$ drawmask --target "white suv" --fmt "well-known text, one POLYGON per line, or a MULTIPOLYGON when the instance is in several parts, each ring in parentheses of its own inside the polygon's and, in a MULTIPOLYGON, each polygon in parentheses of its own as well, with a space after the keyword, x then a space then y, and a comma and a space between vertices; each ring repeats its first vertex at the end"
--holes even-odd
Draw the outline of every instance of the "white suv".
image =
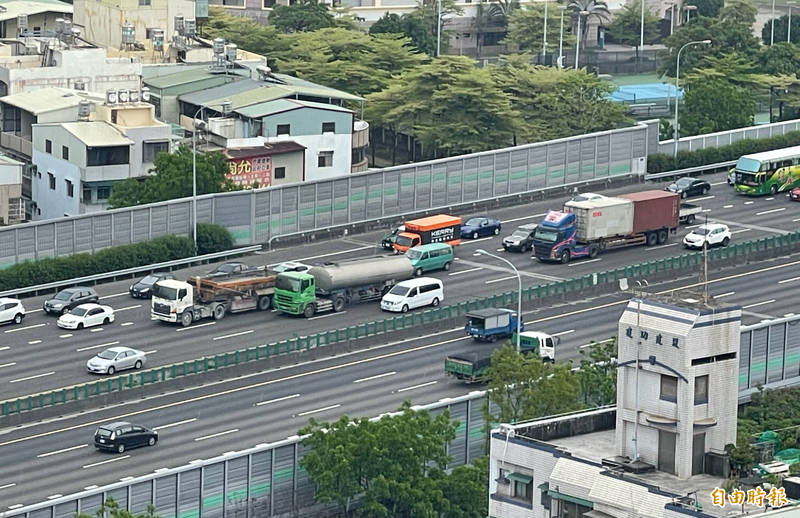
POLYGON ((12 322, 18 324, 21 322, 25 315, 25 310, 20 300, 12 298, 0 298, 0 323, 12 322))
POLYGON ((683 243, 686 248, 694 248, 701 249, 705 246, 711 247, 719 245, 726 246, 730 243, 731 233, 727 225, 716 223, 709 223, 701 225, 693 230, 685 236, 683 243))

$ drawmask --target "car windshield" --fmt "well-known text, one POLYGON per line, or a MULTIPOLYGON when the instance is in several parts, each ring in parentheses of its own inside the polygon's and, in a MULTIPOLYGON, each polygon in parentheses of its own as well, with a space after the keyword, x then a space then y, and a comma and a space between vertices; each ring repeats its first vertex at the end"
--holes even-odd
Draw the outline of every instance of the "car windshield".
POLYGON ((151 285, 158 281, 159 279, 160 278, 154 275, 148 275, 140 281, 142 284, 146 284, 151 285))
POLYGON ((275 288, 286 291, 296 292, 300 292, 300 286, 301 282, 297 279, 283 275, 279 275, 276 280, 275 284, 275 288))
POLYGON ((169 287, 159 284, 155 284, 153 290, 153 295, 158 298, 161 298, 169 300, 177 300, 178 296, 178 289, 169 287))
POLYGON ((410 247, 412 244, 412 239, 406 236, 399 235, 396 241, 396 245, 403 247, 410 247))
POLYGON ((737 171, 736 176, 735 183, 745 185, 753 186, 757 186, 765 180, 765 175, 758 175, 754 173, 746 173, 737 171))
POLYGON ((98 354, 97 357, 103 359, 108 360, 112 360, 116 357, 117 353, 117 352, 107 349, 98 354))
POLYGON ((516 237, 525 238, 529 236, 530 232, 531 231, 521 230, 523 229, 518 229, 514 231, 512 235, 516 237))
POLYGON ((234 271, 236 269, 238 265, 232 264, 224 264, 219 266, 216 270, 216 272, 225 273, 230 273, 234 271))
POLYGON ((761 165, 760 161, 751 158, 745 157, 740 157, 736 164, 736 168, 738 171, 751 172, 758 172, 761 165))
POLYGON ((537 229, 535 234, 534 239, 550 243, 555 243, 558 237, 558 232, 556 231, 541 229, 537 229))
POLYGON ((406 286, 396 285, 389 291, 389 294, 400 296, 406 296, 410 289, 406 286))
POLYGON ((483 220, 480 218, 471 218, 464 224, 467 226, 480 226, 483 220))
POLYGON ((60 291, 54 298, 57 300, 69 300, 73 293, 72 291, 60 291))
POLYGON ((417 260, 421 258, 422 254, 419 250, 411 249, 407 252, 407 257, 412 261, 417 260))
POLYGON ((89 310, 90 309, 78 307, 73 309, 70 312, 71 314, 80 317, 84 317, 89 310))
POLYGON ((98 428, 97 431, 97 435, 101 437, 110 437, 112 433, 112 431, 108 429, 104 428, 98 428))
POLYGON ((694 234, 699 235, 707 235, 709 232, 710 234, 710 229, 702 227, 699 227, 693 231, 694 234))
POLYGON ((693 178, 687 177, 686 177, 679 179, 675 184, 679 187, 686 187, 690 185, 693 181, 693 178))

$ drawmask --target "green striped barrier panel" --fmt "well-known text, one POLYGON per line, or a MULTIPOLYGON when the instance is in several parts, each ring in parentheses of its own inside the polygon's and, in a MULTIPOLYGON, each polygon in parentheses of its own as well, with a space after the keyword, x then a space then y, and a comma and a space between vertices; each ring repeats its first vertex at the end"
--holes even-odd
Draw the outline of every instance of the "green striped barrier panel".
MULTIPOLYGON (((473 310, 508 306, 516 303, 517 291, 507 291, 486 297, 354 325, 348 327, 329 330, 306 336, 297 336, 280 341, 241 349, 143 371, 0 402, 0 417, 80 400, 225 368, 289 353, 305 351, 380 334, 386 334, 405 329, 460 317, 473 310)), ((589 287, 618 282, 621 278, 640 277, 671 270, 679 270, 702 263, 702 251, 659 259, 526 288, 522 292, 522 301, 533 301, 584 290, 589 287)), ((790 234, 773 236, 708 250, 708 260, 713 261, 734 258, 769 249, 781 248, 800 241, 800 231, 790 234)))

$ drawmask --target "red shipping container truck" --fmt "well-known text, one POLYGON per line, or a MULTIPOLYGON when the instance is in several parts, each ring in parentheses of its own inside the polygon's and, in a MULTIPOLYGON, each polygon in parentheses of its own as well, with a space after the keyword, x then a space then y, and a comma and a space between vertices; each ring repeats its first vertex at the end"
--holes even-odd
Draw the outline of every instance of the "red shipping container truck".
POLYGON ((680 198, 679 194, 658 190, 650 190, 639 192, 619 195, 618 197, 630 200, 634 203, 634 212, 632 234, 640 233, 662 228, 674 229, 678 226, 680 198))

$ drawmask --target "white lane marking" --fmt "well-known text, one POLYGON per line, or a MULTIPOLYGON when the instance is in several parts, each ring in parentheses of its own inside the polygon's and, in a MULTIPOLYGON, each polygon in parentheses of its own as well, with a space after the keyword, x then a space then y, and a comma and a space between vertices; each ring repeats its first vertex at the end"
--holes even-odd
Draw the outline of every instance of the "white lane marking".
POLYGON ((354 381, 353 383, 359 383, 363 382, 377 379, 394 375, 396 374, 396 371, 391 371, 385 373, 368 377, 355 380, 354 381))
POLYGON ((769 197, 765 198, 765 201, 770 201, 774 200, 774 197, 769 197))
POLYGON ((16 483, 10 483, 0 486, 0 490, 5 489, 16 486, 16 483))
POLYGON ((505 281, 513 279, 517 279, 516 275, 512 276, 502 277, 501 278, 493 279, 486 281, 485 280, 485 284, 491 284, 493 283, 505 281))
POLYGON ((495 236, 486 237, 482 238, 474 239, 465 239, 463 235, 462 237, 461 244, 462 246, 467 244, 476 243, 489 240, 494 238, 495 236))
POLYGON ((735 291, 732 291, 724 293, 718 295, 714 295, 713 298, 716 299, 725 297, 730 296, 735 294, 735 291))
POLYGON ((9 367, 13 366, 17 364, 17 362, 12 362, 10 363, 0 364, 0 368, 9 367))
POLYGON ((398 393, 413 390, 424 387, 436 384, 438 381, 434 380, 436 381, 432 381, 412 386, 403 388, 397 390, 398 393))
POLYGON ((41 327, 42 327, 48 324, 45 323, 39 323, 41 324, 36 324, 23 327, 16 328, 4 331, 6 333, 12 333, 29 329, 41 327))
POLYGON ((76 349, 76 352, 83 352, 83 351, 95 349, 110 346, 112 346, 121 343, 118 341, 114 341, 106 343, 91 346, 87 346, 82 348, 76 349))
POLYGON ((131 480, 135 477, 131 476, 125 476, 127 477, 120 478, 120 481, 126 482, 125 481, 131 480))
POLYGON ((701 212, 703 213, 707 213, 711 212, 711 209, 702 209, 701 212))
POLYGON ((85 465, 82 466, 82 469, 85 469, 114 462, 115 462, 126 459, 130 457, 130 455, 125 455, 123 456, 110 459, 98 462, 85 465))
POLYGON ((84 490, 90 490, 95 489, 99 487, 98 485, 89 485, 84 487, 84 490))
POLYGON ((312 317, 307 319, 308 321, 313 320, 331 317, 331 316, 340 315, 347 313, 347 311, 342 311, 340 312, 333 312, 326 314, 321 315, 312 317))
POLYGON ((146 355, 154 354, 159 351, 157 349, 153 349, 155 350, 144 351, 146 355))
POLYGON ((125 327, 127 326, 134 325, 134 322, 125 322, 120 324, 121 327, 125 327))
POLYGON ((0 351, 2 351, 10 349, 10 346, 2 346, 1 348, 0 346, 0 351))
POLYGON ((752 201, 748 201, 744 202, 745 205, 749 205, 755 203, 752 201))
POLYGON ((495 250, 498 252, 502 252, 506 250, 503 248, 499 248, 495 250))
POLYGON ((94 333, 99 332, 105 331, 103 327, 98 327, 100 328, 91 329, 90 332, 94 333))
POLYGON ((37 458, 42 458, 67 452, 83 448, 88 447, 88 443, 62 449, 41 454, 37 455, 37 458))
POLYGON ((741 229, 733 231, 730 233, 733 234, 740 233, 749 231, 752 229, 746 228, 742 229, 741 229))
POLYGON ((796 222, 800 221, 800 218, 796 218, 792 220, 792 222, 796 222))
POLYGON ((215 337, 212 339, 213 341, 225 339, 244 335, 252 333, 254 333, 254 330, 250 329, 252 330, 248 330, 221 336, 215 337))
POLYGON ((136 304, 138 305, 134 305, 121 308, 113 310, 116 312, 119 312, 142 307, 142 304, 136 304))
POLYGON ((773 303, 777 300, 775 299, 771 299, 769 300, 760 302, 748 305, 742 306, 742 309, 747 309, 768 304, 773 303))
POLYGON ((460 275, 466 273, 477 271, 483 269, 480 267, 474 267, 476 268, 465 269, 467 270, 462 270, 454 272, 448 274, 449 276, 453 276, 460 275))
POLYGON ((645 250, 654 250, 678 245, 678 243, 668 243, 670 244, 659 245, 650 247, 646 247, 645 250))
POLYGON ((542 217, 546 215, 546 213, 543 213, 539 214, 535 214, 530 216, 526 216, 514 218, 503 220, 501 222, 502 224, 518 221, 536 218, 538 217, 542 217))
POLYGON ((37 308, 39 309, 27 310, 26 309, 26 314, 34 313, 44 311, 42 308, 37 308))
POLYGON ((34 375, 26 377, 13 380, 9 380, 9 383, 13 383, 25 381, 29 380, 43 377, 55 374, 55 371, 50 371, 50 372, 34 375))
POLYGON ((153 428, 153 430, 157 431, 173 427, 178 426, 196 421, 198 419, 196 418, 192 418, 190 419, 184 420, 164 425, 158 426, 153 428))
POLYGON ((120 293, 109 295, 99 297, 100 300, 111 298, 113 298, 129 294, 129 292, 122 292, 120 293))
POLYGON ((709 196, 700 197, 696 198, 692 198, 691 201, 694 202, 707 200, 715 198, 715 195, 711 195, 709 196))
POLYGON ((46 497, 49 499, 54 499, 59 498, 63 496, 62 494, 56 494, 46 497))
POLYGON ((579 346, 579 349, 583 349, 586 348, 591 347, 598 344, 598 342, 592 342, 590 343, 589 343, 579 346))
POLYGON ((210 322, 206 323, 184 327, 176 329, 177 332, 180 332, 194 329, 207 326, 216 325, 216 322, 210 322))
POLYGON ((259 402, 254 405, 256 406, 262 406, 283 401, 300 397, 300 394, 294 394, 286 396, 277 398, 270 400, 259 402))
POLYGON ((217 433, 206 436, 199 437, 194 439, 195 442, 201 441, 221 436, 229 434, 238 432, 240 430, 238 428, 234 429, 233 429, 222 432, 217 433))
POLYGON ((32 341, 28 341, 28 343, 29 345, 33 345, 38 344, 42 342, 42 340, 30 340, 32 341))
POLYGON ((334 404, 336 405, 332 405, 312 410, 296 414, 299 417, 305 416, 311 414, 325 411, 337 408, 341 406, 341 404, 334 404))
POLYGON ((601 258, 594 258, 596 259, 580 260, 579 261, 572 263, 568 264, 568 267, 577 266, 584 264, 596 262, 601 260, 601 258))
POLYGON ((571 329, 571 330, 564 331, 557 333, 552 334, 552 336, 560 336, 568 334, 575 332, 575 329, 571 329))
POLYGON ((720 182, 711 183, 708 185, 715 186, 720 185, 727 184, 727 181, 722 181, 720 182))
POLYGON ((778 281, 778 284, 782 284, 796 281, 800 280, 800 277, 792 277, 794 278, 790 278, 778 281))
POLYGON ((777 208, 764 211, 760 212, 757 212, 756 215, 764 215, 779 212, 786 210, 786 207, 780 207, 782 208, 777 208))
POLYGON ((723 208, 731 208, 734 206, 732 205, 724 205, 723 208))
MULTIPOLYGON (((372 249, 377 247, 378 245, 372 246, 363 246, 351 249, 323 254, 319 255, 301 258, 294 260, 298 262, 301 262, 337 255, 358 251, 368 249, 372 249)), ((274 266, 281 263, 276 263, 270 266, 274 266)))
POLYGON ((68 334, 59 335, 59 338, 68 338, 73 336, 73 334, 71 333, 66 333, 68 334))
POLYGON ((15 504, 7 507, 9 508, 7 509, 14 510, 23 507, 23 504, 15 504))

